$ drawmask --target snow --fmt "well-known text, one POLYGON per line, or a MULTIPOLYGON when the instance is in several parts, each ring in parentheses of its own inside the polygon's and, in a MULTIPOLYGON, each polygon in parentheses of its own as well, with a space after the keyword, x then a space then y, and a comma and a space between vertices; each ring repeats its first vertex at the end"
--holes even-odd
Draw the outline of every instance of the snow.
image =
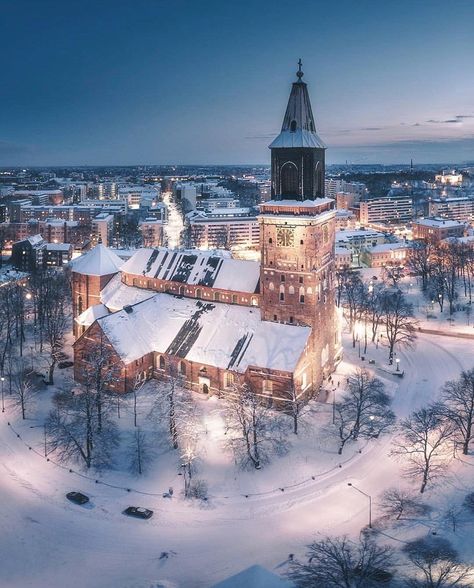
POLYGON ((326 148, 324 143, 316 133, 303 129, 298 129, 295 131, 282 131, 269 146, 270 149, 277 148, 292 148, 296 147, 313 148, 326 148))
POLYGON ((102 304, 99 304, 91 306, 75 319, 79 325, 87 327, 91 325, 96 320, 105 316, 109 314, 107 307, 102 304))
POLYGON ((286 206, 293 207, 297 206, 312 207, 319 207, 323 205, 331 204, 335 203, 334 199, 325 197, 323 198, 317 198, 313 200, 306 200, 302 201, 293 199, 270 200, 261 204, 262 208, 268 205, 273 206, 286 206))
POLYGON ((273 370, 292 371, 303 353, 311 331, 309 327, 294 326, 262 321, 259 309, 219 303, 209 303, 160 293, 132 307, 131 312, 123 310, 100 319, 100 326, 124 362, 129 363, 151 352, 178 354, 190 361, 232 370, 244 373, 249 366, 265 367, 273 370), (238 345, 243 339, 242 349, 238 352, 238 345))
POLYGON ((233 576, 214 585, 210 588, 290 588, 294 588, 293 584, 287 581, 258 565, 254 565, 233 576))
POLYGON ((120 273, 113 276, 101 292, 101 302, 112 312, 120 310, 125 306, 133 305, 148 299, 154 296, 155 292, 148 290, 126 285, 121 280, 121 275, 120 273))
POLYGON ((155 249, 143 248, 138 250, 132 258, 123 264, 121 271, 129 274, 196 285, 210 286, 220 289, 229 289, 235 291, 252 293, 256 291, 260 274, 260 264, 251 261, 237 260, 217 255, 211 251, 189 250, 175 250, 163 248, 155 249))
POLYGON ((461 227, 465 224, 459 221, 446 219, 442 218, 428 218, 424 219, 418 219, 415 221, 417 225, 432 227, 437 228, 452 228, 461 227))
MULTIPOLYGON (((41 424, 51 391, 42 392, 35 418, 22 423, 7 401, 6 414, 0 414, 1 490, 0 512, 2 565, 0 569, 0 585, 10 588, 155 588, 159 586, 178 588, 206 588, 255 564, 282 575, 290 552, 302 559, 308 543, 327 534, 358 537, 361 528, 367 524, 367 499, 346 485, 350 481, 373 497, 374 519, 378 516, 378 495, 389 486, 415 487, 411 481, 400 476, 400 464, 389 456, 391 435, 349 448, 342 460, 337 455, 334 433, 330 423, 331 404, 320 404, 307 432, 292 440, 292 451, 258 472, 240 472, 223 448, 225 436, 217 398, 196 397, 206 419, 205 448, 197 476, 209 481, 210 504, 187 503, 178 495, 183 482, 177 468, 178 454, 161 446, 153 472, 139 479, 117 469, 99 475, 80 471, 77 466, 60 468, 42 458, 42 428, 29 428, 41 424), (130 504, 152 508, 156 515, 147 522, 125 518, 120 512, 130 504), (81 490, 92 498, 89 506, 80 507, 70 504, 64 496, 70 490, 81 490), (176 492, 171 500, 160 495, 172 485, 176 492), (9 421, 26 441, 26 446, 7 425, 9 421), (171 553, 166 560, 159 559, 162 551, 171 553), (39 452, 28 451, 28 444, 39 452)), ((472 347, 460 339, 421 335, 415 350, 399 353, 406 377, 392 381, 395 412, 400 417, 436 398, 441 384, 473 365, 472 347)), ((446 481, 428 491, 427 500, 435 510, 431 516, 386 530, 379 538, 398 546, 406 539, 436 531, 451 540, 463 558, 472 559, 474 521, 466 521, 455 534, 442 522, 441 511, 448 505, 458 504, 474 484, 474 459, 472 455, 456 460, 446 481)), ((346 340, 346 362, 340 366, 335 380, 342 381, 354 365, 366 365, 346 340)), ((120 428, 134 427, 130 403, 123 411, 120 428)), ((369 347, 369 357, 382 361, 388 350, 369 347)), ((144 404, 139 415, 143 426, 149 406, 144 404)))
POLYGON ((117 273, 123 264, 123 261, 111 250, 106 247, 102 244, 98 244, 98 245, 84 255, 83 255, 71 262, 73 272, 86 275, 103 276, 117 273))

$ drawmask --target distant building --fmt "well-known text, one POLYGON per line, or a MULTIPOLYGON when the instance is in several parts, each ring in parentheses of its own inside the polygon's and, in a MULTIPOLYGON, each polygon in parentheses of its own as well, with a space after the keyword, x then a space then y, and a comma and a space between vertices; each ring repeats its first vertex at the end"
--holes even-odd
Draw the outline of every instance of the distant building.
POLYGON ((236 248, 243 249, 259 249, 259 229, 257 217, 249 208, 219 208, 208 212, 195 211, 188 214, 186 219, 187 229, 189 236, 190 246, 203 249, 223 248, 228 249, 236 248))
POLYGON ((146 218, 144 221, 140 222, 139 229, 141 233, 142 237, 142 241, 143 247, 160 247, 164 245, 164 238, 163 221, 153 218, 146 218))
POLYGON ((73 250, 73 246, 69 243, 46 243, 43 253, 43 266, 47 268, 47 267, 60 266, 66 265, 72 258, 73 250))
POLYGON ((458 221, 439 218, 427 218, 416 220, 413 224, 413 239, 418 239, 433 242, 438 242, 444 239, 452 237, 463 237, 466 228, 464 223, 458 221))
POLYGON ((374 268, 388 266, 396 266, 405 265, 410 249, 410 247, 405 243, 385 243, 370 247, 364 248, 361 252, 360 258, 361 262, 370 267, 374 268))
POLYGON ((457 186, 461 186, 463 181, 463 177, 461 173, 458 173, 454 171, 443 171, 442 174, 435 175, 435 182, 444 185, 457 186))
POLYGON ((362 225, 368 225, 372 223, 386 223, 397 224, 406 223, 412 220, 413 214, 413 201, 411 197, 404 195, 396 195, 369 199, 360 202, 360 207, 359 220, 362 225))
POLYGON ((43 255, 46 244, 41 235, 35 235, 13 244, 12 249, 11 263, 14 268, 21 271, 34 271, 43 264, 43 255))
POLYGON ((466 222, 474 223, 474 197, 448 197, 444 198, 435 198, 430 200, 428 204, 429 216, 442 217, 449 219, 466 222))
POLYGON ((92 224, 92 240, 93 244, 102 243, 106 246, 110 244, 112 239, 114 227, 114 215, 105 212, 99 214, 93 219, 92 224))

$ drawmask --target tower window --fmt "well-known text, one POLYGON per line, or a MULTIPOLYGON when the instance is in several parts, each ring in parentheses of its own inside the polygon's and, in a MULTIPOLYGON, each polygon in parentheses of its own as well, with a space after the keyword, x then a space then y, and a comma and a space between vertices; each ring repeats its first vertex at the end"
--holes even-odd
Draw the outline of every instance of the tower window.
POLYGON ((280 301, 284 301, 285 297, 285 289, 283 285, 280 286, 279 295, 279 299, 280 301))
POLYGON ((290 316, 289 319, 289 323, 292 324, 293 324, 293 316, 290 316))
POLYGON ((299 301, 300 303, 304 303, 305 299, 304 288, 302 287, 300 287, 299 292, 299 301))
POLYGON ((273 315, 273 320, 276 321, 277 321, 277 315, 273 315))
POLYGON ((291 284, 289 287, 289 292, 290 296, 292 294, 294 294, 294 288, 291 284))
POLYGON ((282 283, 285 282, 285 275, 282 274, 280 278, 280 280, 282 283))
POLYGON ((303 245, 304 243, 304 241, 302 240, 300 240, 300 245, 303 245))
POLYGON ((268 241, 271 245, 273 242, 272 237, 271 239, 270 237, 268 241))
POLYGON ((297 127, 297 123, 296 120, 292 120, 290 126, 290 130, 291 132, 295 132, 297 127))
POLYGON ((296 165, 292 162, 288 161, 281 168, 280 175, 281 173, 281 194, 285 196, 299 196, 298 174, 298 170, 296 165))
POLYGON ((303 282, 303 276, 300 276, 299 279, 299 283, 302 284, 303 282))

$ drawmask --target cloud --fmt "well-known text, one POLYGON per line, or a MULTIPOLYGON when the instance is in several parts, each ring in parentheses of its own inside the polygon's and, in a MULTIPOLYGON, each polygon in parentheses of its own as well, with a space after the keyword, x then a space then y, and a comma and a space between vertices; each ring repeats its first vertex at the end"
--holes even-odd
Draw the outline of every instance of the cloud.
POLYGON ((376 131, 383 130, 383 127, 365 127, 360 129, 360 130, 365 131, 376 131))
POLYGON ((464 120, 467 119, 474 118, 474 115, 456 115, 452 118, 443 120, 430 119, 426 121, 427 123, 434 124, 447 124, 460 123, 464 120))

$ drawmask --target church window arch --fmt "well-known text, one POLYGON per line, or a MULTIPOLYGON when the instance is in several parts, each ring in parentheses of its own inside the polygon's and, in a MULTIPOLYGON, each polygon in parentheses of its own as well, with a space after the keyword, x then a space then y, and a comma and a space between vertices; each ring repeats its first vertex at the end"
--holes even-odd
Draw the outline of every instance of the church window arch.
POLYGON ((179 289, 179 294, 180 296, 184 296, 185 290, 184 286, 180 286, 179 289))
POLYGON ((274 284, 275 283, 271 282, 269 284, 269 290, 273 291, 274 289, 274 284))
POLYGON ((281 175, 281 194, 284 196, 299 196, 299 190, 298 169, 295 163, 288 161, 282 165, 280 173, 281 175))
POLYGON ((166 366, 166 364, 164 356, 160 355, 159 360, 159 369, 161 370, 165 370, 166 366))
POLYGON ((289 295, 294 294, 295 290, 294 291, 294 286, 290 285, 289 288, 289 294, 291 294, 289 295))
POLYGON ((299 290, 299 301, 300 303, 304 303, 305 299, 305 291, 303 285, 299 290))
POLYGON ((290 130, 291 132, 295 132, 297 128, 297 122, 296 120, 292 120, 290 124, 290 130))
POLYGON ((279 293, 279 297, 280 301, 284 301, 285 299, 285 286, 283 284, 280 286, 279 293))

